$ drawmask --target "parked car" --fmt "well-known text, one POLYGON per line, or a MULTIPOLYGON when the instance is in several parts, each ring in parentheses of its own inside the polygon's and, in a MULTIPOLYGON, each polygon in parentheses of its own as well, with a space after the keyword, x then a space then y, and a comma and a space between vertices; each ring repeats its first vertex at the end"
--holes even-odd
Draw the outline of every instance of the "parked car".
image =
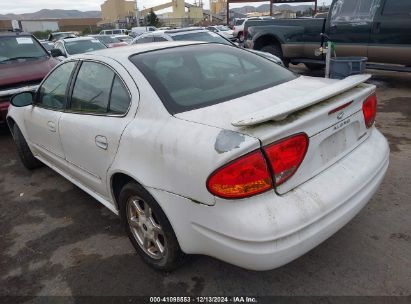
POLYGON ((128 35, 129 31, 126 29, 110 29, 108 30, 103 30, 98 34, 101 35, 128 35))
POLYGON ((372 1, 342 0, 333 0, 328 18, 292 19, 282 19, 266 21, 253 21, 245 23, 245 32, 247 32, 245 47, 269 52, 281 58, 286 62, 299 63, 304 63, 310 68, 315 69, 324 66, 325 62, 324 56, 316 56, 314 51, 320 47, 325 38, 319 34, 324 32, 331 41, 336 43, 336 50, 337 56, 355 56, 368 57, 369 62, 378 63, 380 68, 388 67, 386 64, 396 64, 411 66, 411 18, 411 0, 378 0, 372 1))
POLYGON ((48 40, 54 42, 61 39, 66 38, 72 38, 79 37, 73 32, 54 32, 50 34, 49 35, 48 40))
POLYGON ((0 124, 3 125, 6 120, 6 116, 10 98, 15 94, 22 91, 31 90, 35 90, 44 77, 58 62, 56 59, 52 58, 48 52, 44 48, 35 37, 27 33, 5 32, 0 34, 0 124))
POLYGON ((126 42, 124 42, 114 36, 110 35, 90 35, 89 37, 95 38, 105 45, 105 46, 109 48, 114 47, 119 47, 128 45, 128 43, 126 42))
POLYGON ((232 41, 238 40, 237 39, 237 37, 234 37, 233 32, 233 30, 232 30, 226 26, 222 25, 217 25, 215 26, 211 26, 207 27, 208 30, 212 32, 217 33, 226 38, 232 41))
MULTIPOLYGON (((21 93, 13 97, 7 120, 23 164, 30 170, 44 163, 85 191, 120 216, 132 243, 145 262, 157 269, 169 270, 179 266, 185 254, 205 254, 248 269, 265 270, 281 266, 295 259, 319 244, 340 229, 364 207, 377 190, 386 172, 389 159, 389 148, 386 140, 374 125, 377 106, 374 85, 364 83, 371 75, 357 75, 338 80, 299 76, 280 66, 245 50, 220 44, 206 44, 198 42, 165 42, 118 48, 74 56, 64 61, 48 75, 36 92, 21 93)), ((69 207, 75 209, 76 201, 69 207)))
POLYGON ((266 16, 264 17, 259 17, 243 18, 239 18, 235 20, 233 28, 233 36, 237 38, 241 42, 243 42, 245 37, 244 34, 244 26, 246 21, 249 20, 271 20, 276 18, 270 16, 266 16))
POLYGON ((105 45, 98 40, 92 37, 80 37, 76 38, 68 38, 62 39, 56 42, 53 49, 49 52, 55 57, 69 57, 77 54, 99 50, 107 48, 105 45))
MULTIPOLYGON (((240 47, 236 44, 224 37, 205 29, 196 27, 165 31, 157 31, 143 34, 137 37, 133 40, 132 44, 139 44, 156 42, 177 41, 199 41, 213 43, 218 43, 236 47, 240 47)), ((283 62, 277 57, 267 52, 256 51, 254 50, 248 50, 278 64, 284 66, 283 62)))

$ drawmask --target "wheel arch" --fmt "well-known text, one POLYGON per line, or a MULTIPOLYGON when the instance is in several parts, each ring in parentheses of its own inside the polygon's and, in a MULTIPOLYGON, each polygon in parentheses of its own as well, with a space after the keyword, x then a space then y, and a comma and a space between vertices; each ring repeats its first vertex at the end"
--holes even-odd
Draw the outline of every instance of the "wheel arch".
POLYGON ((13 134, 14 127, 16 124, 15 120, 11 117, 9 115, 6 119, 6 121, 11 133, 13 134))
POLYGON ((281 46, 281 42, 280 39, 276 36, 272 34, 263 34, 256 38, 256 39, 254 43, 254 49, 259 50, 265 46, 270 45, 278 45, 282 50, 281 46))

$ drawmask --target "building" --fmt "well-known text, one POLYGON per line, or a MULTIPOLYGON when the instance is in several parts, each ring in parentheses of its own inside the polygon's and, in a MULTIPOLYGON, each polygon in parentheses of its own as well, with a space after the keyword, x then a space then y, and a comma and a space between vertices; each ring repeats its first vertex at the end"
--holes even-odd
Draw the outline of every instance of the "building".
POLYGON ((210 10, 212 14, 217 14, 215 15, 221 14, 225 14, 227 6, 227 0, 210 0, 210 10))
POLYGON ((136 12, 136 1, 116 0, 106 0, 101 6, 102 15, 102 19, 101 24, 114 24, 121 20, 125 20, 129 17, 134 17, 136 12))

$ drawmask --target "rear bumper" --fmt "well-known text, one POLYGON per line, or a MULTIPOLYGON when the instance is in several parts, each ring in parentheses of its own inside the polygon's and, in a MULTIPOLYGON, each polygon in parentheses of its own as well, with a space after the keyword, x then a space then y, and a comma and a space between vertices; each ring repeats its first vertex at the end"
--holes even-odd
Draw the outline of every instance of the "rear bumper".
POLYGON ((217 200, 215 206, 207 206, 196 204, 188 199, 159 190, 149 189, 160 204, 168 217, 184 252, 209 255, 244 268, 255 270, 269 270, 283 265, 299 257, 325 240, 345 225, 363 208, 377 190, 388 168, 389 156, 389 149, 386 139, 374 128, 370 137, 348 155, 326 170, 297 188, 280 197, 270 192, 249 199, 236 201, 217 200))

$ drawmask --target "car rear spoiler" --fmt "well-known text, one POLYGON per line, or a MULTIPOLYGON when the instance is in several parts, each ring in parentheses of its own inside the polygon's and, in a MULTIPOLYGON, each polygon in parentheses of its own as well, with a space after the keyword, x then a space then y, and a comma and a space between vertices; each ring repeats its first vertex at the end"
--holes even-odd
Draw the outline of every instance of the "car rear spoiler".
POLYGON ((360 75, 354 75, 324 87, 309 94, 288 100, 281 103, 247 115, 233 121, 231 124, 237 127, 246 126, 250 126, 270 121, 280 121, 286 119, 291 114, 302 109, 306 108, 342 93, 355 87, 371 78, 371 75, 367 74, 362 74, 360 75))

